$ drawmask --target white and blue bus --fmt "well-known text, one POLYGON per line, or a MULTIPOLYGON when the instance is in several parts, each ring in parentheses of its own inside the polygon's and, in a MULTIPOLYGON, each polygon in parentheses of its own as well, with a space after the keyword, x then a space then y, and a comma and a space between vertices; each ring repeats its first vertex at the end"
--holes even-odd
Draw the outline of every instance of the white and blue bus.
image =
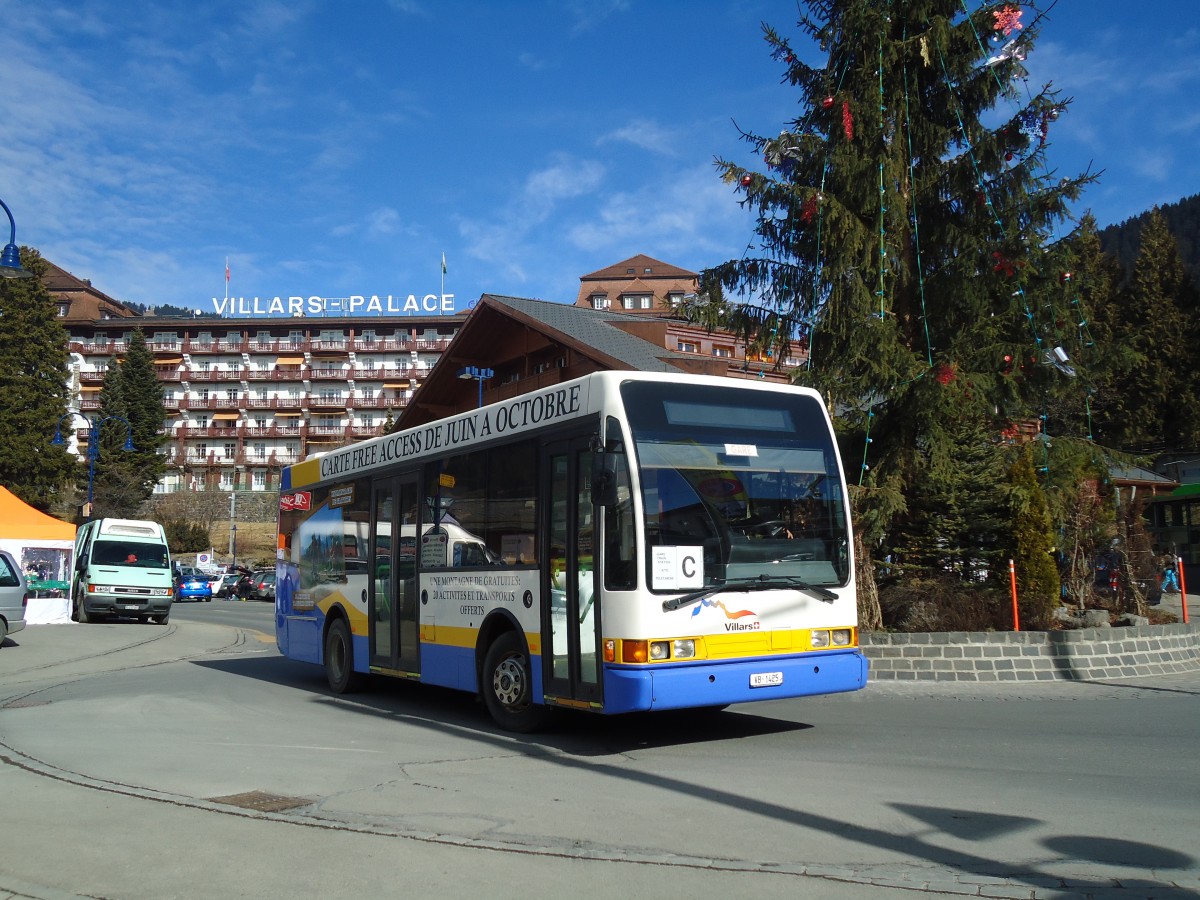
POLYGON ((851 528, 844 476, 826 407, 811 389, 720 377, 613 371, 597 373, 438 421, 364 441, 293 465, 283 472, 277 555, 276 630, 279 649, 286 657, 324 665, 333 692, 352 690, 370 675, 399 677, 481 694, 492 717, 506 730, 534 731, 554 706, 610 714, 659 709, 718 708, 735 703, 850 691, 865 687, 869 665, 859 648, 851 528))

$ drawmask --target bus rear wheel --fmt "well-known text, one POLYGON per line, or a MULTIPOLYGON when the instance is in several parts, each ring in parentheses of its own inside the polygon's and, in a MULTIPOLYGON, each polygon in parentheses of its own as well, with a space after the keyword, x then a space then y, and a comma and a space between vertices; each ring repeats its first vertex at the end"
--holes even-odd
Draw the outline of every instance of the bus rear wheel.
POLYGON ((350 629, 345 619, 340 617, 331 623, 325 639, 325 666, 328 683, 335 695, 361 690, 365 683, 365 676, 354 671, 353 645, 350 629))
POLYGON ((499 636, 490 646, 485 656, 481 685, 484 702, 493 720, 504 729, 520 733, 534 732, 544 726, 550 712, 546 707, 533 702, 531 665, 517 634, 510 631, 499 636))

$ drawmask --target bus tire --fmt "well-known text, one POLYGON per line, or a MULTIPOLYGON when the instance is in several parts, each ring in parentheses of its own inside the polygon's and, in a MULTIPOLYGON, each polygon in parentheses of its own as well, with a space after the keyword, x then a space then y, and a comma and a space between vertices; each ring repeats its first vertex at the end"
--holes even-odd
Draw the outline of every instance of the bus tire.
POLYGON ((546 722, 549 711, 546 707, 533 702, 531 665, 518 634, 508 631, 500 635, 489 647, 484 659, 481 688, 484 701, 490 715, 497 724, 506 730, 521 733, 529 733, 540 729, 546 722))
POLYGON ((325 637, 325 668, 330 689, 336 694, 355 692, 362 689, 366 680, 363 675, 354 671, 353 645, 351 633, 347 621, 339 616, 330 625, 325 637))

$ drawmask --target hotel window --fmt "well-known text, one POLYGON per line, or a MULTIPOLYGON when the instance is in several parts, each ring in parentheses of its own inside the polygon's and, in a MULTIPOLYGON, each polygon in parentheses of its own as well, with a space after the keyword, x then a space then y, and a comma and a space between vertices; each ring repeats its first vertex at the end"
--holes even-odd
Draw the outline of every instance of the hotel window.
POLYGON ((199 442, 194 449, 194 455, 198 458, 206 458, 208 453, 208 446, 206 442, 199 442))
POLYGON ((733 358, 733 352, 732 348, 724 346, 714 346, 712 350, 712 354, 714 357, 725 358, 733 358))
POLYGON ((256 442, 253 446, 253 450, 255 458, 265 458, 266 454, 266 444, 262 442, 256 442))
POLYGON ((677 344, 678 351, 688 353, 695 353, 699 352, 699 345, 695 342, 679 340, 677 344))
POLYGON ((199 371, 205 373, 209 372, 211 369, 211 362, 206 359, 199 362, 199 371))
POLYGON ((203 429, 208 428, 209 424, 209 417, 206 415, 196 416, 196 424, 198 428, 203 429))
POLYGON ((223 447, 224 458, 229 459, 233 459, 236 455, 236 442, 226 442, 223 447))
POLYGON ((253 418, 253 423, 256 428, 267 428, 267 419, 261 416, 257 416, 253 418))
POLYGON ((360 361, 360 367, 367 371, 375 371, 377 367, 377 361, 372 358, 365 358, 360 361))
POLYGON ((288 343, 293 347, 300 347, 304 341, 304 333, 300 330, 293 330, 289 332, 288 343))
POLYGON ((203 401, 209 401, 209 388, 203 388, 196 391, 198 400, 203 401))
POLYGON ((69 303, 59 303, 57 309, 57 313, 59 317, 65 317, 69 312, 70 307, 69 303))
POLYGON ((648 309, 652 308, 653 297, 650 295, 626 295, 622 297, 623 308, 628 309, 648 309))
POLYGON ((266 472, 262 470, 255 470, 253 473, 253 490, 265 490, 266 486, 266 472))
POLYGON ((232 490, 234 485, 233 472, 229 471, 222 471, 220 478, 220 489, 225 490, 232 490))
POLYGON ((611 308, 609 299, 606 295, 598 294, 592 296, 591 300, 592 308, 598 310, 611 308))

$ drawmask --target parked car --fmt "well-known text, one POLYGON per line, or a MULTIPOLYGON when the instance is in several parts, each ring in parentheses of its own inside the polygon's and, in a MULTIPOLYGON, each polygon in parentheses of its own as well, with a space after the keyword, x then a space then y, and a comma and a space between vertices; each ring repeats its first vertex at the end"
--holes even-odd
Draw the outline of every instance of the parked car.
POLYGON ((250 577, 250 589, 246 599, 273 602, 275 598, 276 575, 274 571, 254 572, 250 577))
POLYGON ((236 587, 240 579, 243 577, 241 573, 228 573, 223 575, 216 583, 214 591, 214 595, 223 599, 237 596, 236 591, 236 587))
POLYGON ((14 558, 7 551, 0 551, 0 645, 3 645, 8 634, 20 631, 25 627, 24 617, 29 597, 26 580, 14 558))
POLYGON ((212 596, 208 576, 202 573, 194 571, 190 574, 183 575, 176 581, 175 601, 179 602, 190 600, 211 602, 212 596))

